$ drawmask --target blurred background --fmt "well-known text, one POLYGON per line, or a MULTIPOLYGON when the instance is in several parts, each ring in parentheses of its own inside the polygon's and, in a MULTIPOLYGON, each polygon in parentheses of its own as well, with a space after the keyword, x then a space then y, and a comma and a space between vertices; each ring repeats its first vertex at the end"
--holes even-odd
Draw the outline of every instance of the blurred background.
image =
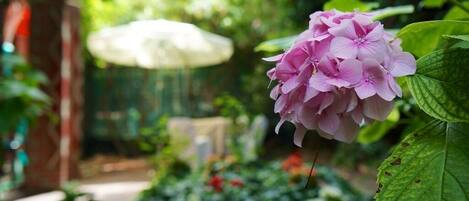
POLYGON ((387 120, 363 127, 355 143, 345 144, 320 138, 313 132, 307 135, 301 149, 293 145, 292 135, 295 126, 289 124, 282 127, 278 136, 273 131, 279 119, 273 112, 273 102, 269 97, 269 81, 265 72, 274 66, 260 59, 278 53, 289 46, 296 35, 307 28, 310 14, 315 11, 334 8, 344 11, 384 11, 380 18, 387 30, 394 32, 412 22, 444 18, 453 19, 464 15, 461 10, 444 1, 430 0, 327 1, 293 0, 13 0, 2 0, 0 4, 0 24, 2 43, 0 89, 0 200, 107 200, 111 201, 130 200, 371 200, 377 189, 376 179, 377 167, 396 143, 403 137, 426 122, 427 117, 416 106, 406 90, 387 120), (310 171, 316 155, 318 156, 314 171, 310 171))

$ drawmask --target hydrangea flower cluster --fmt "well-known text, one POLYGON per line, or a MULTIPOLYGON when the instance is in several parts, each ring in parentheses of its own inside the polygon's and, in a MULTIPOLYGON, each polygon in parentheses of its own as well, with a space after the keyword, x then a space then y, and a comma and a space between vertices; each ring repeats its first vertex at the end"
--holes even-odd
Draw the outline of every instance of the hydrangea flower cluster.
POLYGON ((409 52, 403 52, 400 46, 400 40, 384 30, 383 25, 379 22, 374 22, 370 14, 356 12, 345 13, 334 10, 330 11, 319 11, 310 15, 309 28, 298 36, 291 48, 279 55, 264 59, 268 61, 276 62, 276 66, 267 72, 269 78, 278 82, 269 95, 275 100, 274 112, 279 114, 281 119, 276 128, 276 133, 285 121, 292 122, 295 126, 294 143, 299 147, 307 130, 316 130, 322 137, 347 142, 352 142, 358 133, 360 126, 376 120, 384 121, 393 107, 393 98, 402 96, 402 91, 395 79, 397 77, 414 74, 416 69, 416 63, 414 58, 409 52))

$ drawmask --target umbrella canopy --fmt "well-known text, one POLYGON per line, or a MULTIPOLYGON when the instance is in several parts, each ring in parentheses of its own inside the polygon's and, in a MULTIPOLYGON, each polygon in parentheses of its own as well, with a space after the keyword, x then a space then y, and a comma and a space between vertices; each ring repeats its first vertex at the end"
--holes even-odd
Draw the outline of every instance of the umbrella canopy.
POLYGON ((128 24, 104 29, 89 36, 87 43, 88 48, 93 55, 110 63, 129 66, 135 66, 145 68, 167 68, 200 67, 218 64, 227 61, 233 53, 233 45, 230 39, 211 33, 205 31, 191 24, 164 20, 146 20, 132 22, 128 24))

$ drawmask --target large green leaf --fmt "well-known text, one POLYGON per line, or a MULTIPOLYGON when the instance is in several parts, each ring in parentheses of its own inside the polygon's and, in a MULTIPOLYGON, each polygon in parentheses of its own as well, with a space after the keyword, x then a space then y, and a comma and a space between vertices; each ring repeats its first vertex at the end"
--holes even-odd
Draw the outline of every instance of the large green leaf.
POLYGON ((469 142, 469 124, 461 123, 448 123, 435 120, 426 125, 425 127, 406 137, 394 150, 390 157, 383 162, 379 168, 378 179, 379 187, 376 197, 377 201, 397 200, 408 201, 469 201, 469 147, 466 142, 469 142))
POLYGON ((464 41, 469 41, 469 35, 443 35, 443 37, 454 39, 464 41))
POLYGON ((447 1, 445 0, 424 0, 423 2, 423 6, 426 7, 434 8, 436 7, 440 7, 447 1))
POLYGON ((402 14, 409 14, 414 12, 414 6, 412 5, 404 5, 402 6, 388 7, 371 12, 374 20, 380 20, 389 17, 402 14))
POLYGON ((358 0, 331 0, 324 4, 323 10, 327 10, 336 9, 342 11, 353 11, 357 9, 360 11, 369 11, 379 6, 379 4, 375 2, 370 3, 366 3, 358 0))
POLYGON ((443 20, 436 21, 430 21, 414 23, 406 26, 400 30, 397 36, 402 39, 402 45, 403 49, 412 53, 418 57, 421 57, 429 53, 437 48, 442 42, 442 35, 460 35, 469 34, 469 21, 443 20))
POLYGON ((421 58, 417 62, 417 70, 416 74, 408 78, 410 90, 420 108, 431 116, 445 121, 454 122, 460 122, 462 121, 469 122, 469 49, 452 48, 435 51, 421 58))
POLYGON ((288 49, 293 43, 297 37, 297 35, 292 35, 294 36, 289 36, 271 40, 265 41, 261 43, 255 47, 255 51, 275 52, 288 49))
MULTIPOLYGON (((469 18, 469 13, 465 12, 464 10, 457 6, 453 6, 449 11, 444 18, 446 20, 451 20, 464 19, 469 18)), ((469 2, 462 2, 462 3, 465 7, 469 7, 469 2)))

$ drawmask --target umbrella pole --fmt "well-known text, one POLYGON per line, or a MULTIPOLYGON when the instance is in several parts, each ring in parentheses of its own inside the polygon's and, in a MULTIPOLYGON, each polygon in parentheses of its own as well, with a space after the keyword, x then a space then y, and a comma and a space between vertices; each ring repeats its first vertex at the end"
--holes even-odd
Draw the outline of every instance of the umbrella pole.
POLYGON ((184 67, 184 68, 186 80, 187 80, 187 84, 188 104, 187 102, 188 108, 188 116, 191 117, 192 117, 193 95, 192 86, 192 82, 190 68, 187 66, 184 67))

